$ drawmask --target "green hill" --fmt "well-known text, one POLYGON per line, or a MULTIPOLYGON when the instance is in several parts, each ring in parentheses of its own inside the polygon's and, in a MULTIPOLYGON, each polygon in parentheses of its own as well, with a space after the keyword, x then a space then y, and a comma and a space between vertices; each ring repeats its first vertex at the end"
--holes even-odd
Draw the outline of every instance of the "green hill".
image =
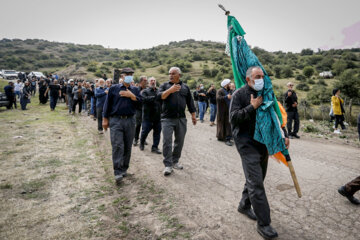
MULTIPOLYGON (((134 50, 125 50, 105 48, 99 45, 84 45, 68 43, 51 42, 46 40, 30 39, 25 40, 15 39, 1 39, 0 44, 0 69, 14 69, 18 71, 43 71, 44 73, 55 72, 61 76, 91 80, 104 74, 111 78, 115 68, 131 67, 135 69, 135 81, 142 75, 153 76, 161 83, 168 79, 167 72, 170 66, 179 66, 183 72, 182 80, 192 88, 202 82, 207 86, 214 82, 218 87, 222 79, 227 78, 233 79, 230 59, 224 52, 226 44, 208 41, 196 41, 191 39, 178 42, 173 42, 148 49, 134 50)), ((359 101, 360 90, 360 48, 352 49, 341 49, 315 52, 310 49, 304 49, 300 53, 270 52, 256 47, 252 49, 259 58, 273 81, 276 94, 280 100, 288 81, 294 81, 297 85, 297 89, 300 97, 313 104, 320 104, 324 102, 328 102, 331 95, 331 89, 335 86, 341 87, 346 97, 359 101), (318 78, 320 72, 331 70, 336 78, 328 79, 318 78)))

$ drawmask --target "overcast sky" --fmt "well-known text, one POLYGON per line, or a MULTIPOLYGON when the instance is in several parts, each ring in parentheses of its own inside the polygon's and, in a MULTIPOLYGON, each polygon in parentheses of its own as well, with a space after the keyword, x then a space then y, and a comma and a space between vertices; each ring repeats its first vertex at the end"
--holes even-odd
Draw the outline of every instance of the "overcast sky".
POLYGON ((342 48, 360 47, 360 0, 354 0, 243 0, 0 0, 0 38, 44 39, 52 41, 86 44, 99 44, 106 47, 124 49, 139 49, 148 48, 173 41, 179 41, 187 39, 206 40, 225 42, 227 36, 226 15, 216 4, 221 3, 236 17, 246 32, 247 43, 271 51, 298 52, 305 48, 317 49, 342 48))

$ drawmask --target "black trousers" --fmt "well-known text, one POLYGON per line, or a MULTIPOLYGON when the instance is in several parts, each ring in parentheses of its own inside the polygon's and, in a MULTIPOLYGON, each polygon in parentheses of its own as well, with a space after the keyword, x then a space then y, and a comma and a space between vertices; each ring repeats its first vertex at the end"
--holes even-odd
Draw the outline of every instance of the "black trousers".
POLYGON ((243 137, 234 137, 235 143, 238 151, 241 157, 242 163, 243 168, 246 180, 240 203, 240 207, 244 209, 248 209, 252 206, 255 213, 257 217, 258 224, 261 226, 265 226, 271 224, 270 212, 270 208, 267 199, 263 183, 266 175, 268 160, 268 152, 266 146, 254 140, 250 137, 245 136, 243 137))
POLYGON ((299 116, 297 111, 293 112, 287 112, 287 126, 289 135, 292 134, 297 134, 299 130, 299 116), (294 120, 294 128, 292 132, 292 123, 294 120))
POLYGON ((83 100, 82 98, 78 99, 74 99, 73 102, 72 111, 75 113, 76 106, 78 103, 79 107, 79 112, 80 114, 82 110, 83 100))
POLYGON ((150 121, 144 120, 142 123, 142 128, 140 142, 142 144, 144 144, 148 135, 151 130, 153 130, 153 142, 152 149, 157 149, 160 141, 161 129, 161 121, 150 121))
POLYGON ((136 110, 135 121, 135 141, 138 141, 139 139, 140 131, 142 123, 142 110, 136 110))
POLYGON ((102 123, 103 115, 102 117, 103 113, 103 108, 101 107, 97 107, 96 110, 97 117, 98 127, 98 131, 102 131, 103 130, 102 123))
POLYGON ((335 115, 335 127, 337 130, 339 123, 340 125, 343 130, 346 129, 346 128, 343 122, 344 122, 344 116, 342 115, 335 115))

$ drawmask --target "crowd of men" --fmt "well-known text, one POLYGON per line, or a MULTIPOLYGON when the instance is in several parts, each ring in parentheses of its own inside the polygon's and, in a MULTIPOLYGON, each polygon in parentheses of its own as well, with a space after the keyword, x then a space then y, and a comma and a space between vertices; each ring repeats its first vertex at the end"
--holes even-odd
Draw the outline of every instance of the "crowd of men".
MULTIPOLYGON (((101 78, 92 83, 80 80, 68 79, 56 79, 56 77, 40 78, 38 83, 39 91, 39 100, 41 104, 46 104, 50 96, 50 106, 51 112, 55 110, 57 102, 62 100, 67 103, 69 114, 75 115, 77 107, 79 115, 83 110, 96 121, 99 134, 103 134, 103 130, 110 129, 110 136, 114 174, 116 183, 120 184, 127 173, 130 164, 132 147, 138 145, 142 152, 147 144, 146 140, 150 132, 153 131, 153 143, 151 147, 151 153, 163 155, 164 175, 169 176, 176 170, 183 170, 180 160, 187 128, 186 107, 190 113, 192 124, 196 125, 198 120, 204 124, 207 108, 210 107, 210 126, 217 126, 216 138, 229 146, 235 145, 240 156, 246 181, 238 208, 239 212, 256 221, 259 234, 268 239, 277 237, 277 232, 271 226, 270 209, 265 192, 264 184, 269 156, 265 145, 254 140, 254 135, 256 120, 256 109, 261 106, 263 99, 257 93, 264 88, 264 73, 260 67, 250 67, 246 73, 246 85, 236 90, 230 79, 224 79, 221 83, 221 88, 217 90, 213 84, 206 90, 201 83, 193 93, 188 86, 181 81, 181 70, 177 67, 171 67, 169 71, 169 80, 158 87, 155 77, 141 76, 139 83, 135 85, 133 77, 134 70, 130 68, 122 69, 119 84, 113 84, 112 80, 101 78), (162 153, 159 147, 162 132, 162 153)), ((284 94, 285 104, 288 119, 286 128, 281 129, 285 146, 289 148, 289 138, 298 138, 299 120, 297 109, 298 102, 296 93, 293 89, 294 84, 288 83, 288 91, 284 94)), ((6 87, 5 92, 12 92, 14 97, 19 96, 22 109, 26 110, 26 105, 36 93, 36 80, 34 91, 32 81, 26 81, 24 85, 20 79, 16 84, 11 83, 6 87)), ((360 204, 359 200, 352 196, 360 187, 359 177, 339 189, 339 193, 346 197, 354 204, 360 204)), ((342 103, 339 90, 334 91, 333 105, 337 107, 342 103)), ((336 108, 335 115, 342 111, 340 106, 340 110, 336 108)), ((16 105, 16 99, 11 102, 16 105)))

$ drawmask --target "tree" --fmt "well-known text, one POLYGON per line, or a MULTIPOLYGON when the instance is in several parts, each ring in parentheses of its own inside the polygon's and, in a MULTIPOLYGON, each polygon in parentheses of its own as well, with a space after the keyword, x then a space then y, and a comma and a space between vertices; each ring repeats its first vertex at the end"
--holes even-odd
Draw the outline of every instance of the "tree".
POLYGON ((343 60, 339 60, 335 62, 332 66, 332 68, 334 72, 337 76, 340 76, 342 72, 344 72, 347 68, 347 63, 343 60))
POLYGON ((302 56, 309 55, 313 55, 313 50, 312 50, 308 48, 307 49, 303 49, 300 54, 302 56))
POLYGON ((281 78, 281 70, 282 70, 280 66, 275 66, 274 69, 276 79, 277 78, 281 78))
POLYGON ((360 96, 360 79, 359 81, 360 74, 355 70, 351 69, 347 69, 340 75, 340 79, 335 83, 335 87, 340 89, 342 93, 349 97, 350 99, 355 98, 359 98, 360 96))
POLYGON ((293 77, 293 72, 290 66, 285 66, 282 70, 282 76, 285 78, 289 78, 293 77))
POLYGON ((304 66, 303 73, 307 78, 309 78, 314 74, 314 70, 313 67, 309 66, 306 66, 305 68, 304 66))

